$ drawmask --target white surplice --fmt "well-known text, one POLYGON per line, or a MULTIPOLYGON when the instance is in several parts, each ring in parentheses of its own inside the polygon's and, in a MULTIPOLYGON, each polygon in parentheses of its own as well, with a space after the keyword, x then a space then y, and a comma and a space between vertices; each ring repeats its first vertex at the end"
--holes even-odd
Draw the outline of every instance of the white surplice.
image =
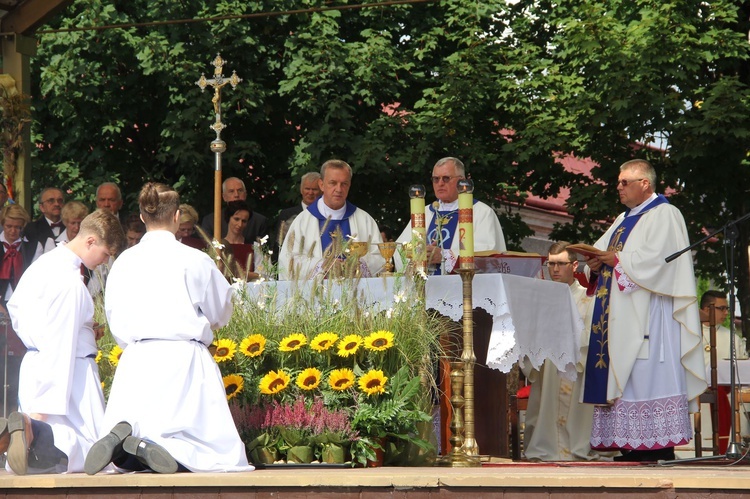
MULTIPOLYGON (((503 232, 496 213, 490 206, 478 200, 473 206, 474 244, 475 253, 492 251, 498 253, 506 252, 506 245, 503 232)), ((443 250, 451 253, 454 258, 445 258, 455 263, 459 252, 459 237, 452 237, 450 250, 443 250)), ((409 222, 396 241, 402 243, 409 243, 412 239, 412 231, 411 224, 409 222)), ((458 209, 458 201, 446 205, 438 201, 438 210, 443 211, 458 209)), ((428 231, 435 213, 428 207, 425 211, 425 226, 428 231)), ((395 258, 396 269, 400 271, 403 265, 399 257, 395 258)), ((450 273, 452 269, 446 269, 446 273, 450 273)))
POLYGON ((20 410, 26 413, 39 413, 47 416, 46 422, 52 427, 55 446, 68 455, 68 472, 82 472, 86 453, 97 440, 104 413, 104 403, 97 366, 93 357, 98 351, 92 326, 94 310, 93 301, 83 282, 80 272, 81 259, 70 250, 63 246, 43 255, 26 270, 8 304, 8 309, 14 329, 29 350, 24 357, 21 365, 19 385, 19 398, 20 410))
POLYGON ((244 445, 239 436, 229 410, 221 374, 207 347, 213 340, 213 330, 227 324, 232 315, 231 288, 209 256, 176 240, 172 232, 158 230, 147 232, 139 244, 126 250, 114 263, 108 277, 105 293, 105 307, 112 334, 123 350, 113 382, 103 424, 105 431, 121 421, 128 421, 133 427, 133 435, 160 444, 181 464, 191 471, 248 471, 254 468, 248 464, 244 445))
MULTIPOLYGON (((305 279, 313 277, 317 272, 323 257, 323 251, 320 235, 320 221, 307 210, 303 210, 294 220, 288 230, 279 254, 279 280, 289 280, 293 275, 305 279), (289 266, 294 266, 293 272, 289 266)), ((351 235, 356 241, 370 243, 367 254, 361 258, 369 270, 371 276, 375 276, 384 266, 385 261, 379 251, 377 244, 382 242, 380 231, 374 219, 362 209, 358 208, 349 218, 349 223, 351 235)), ((318 201, 318 206, 322 215, 332 211, 325 206, 322 197, 318 201)), ((331 219, 338 220, 343 218, 332 213, 331 219)))
MULTIPOLYGON (((690 245, 681 211, 669 204, 661 204, 642 214, 617 256, 624 280, 636 286, 622 289, 613 275, 610 288, 609 345, 610 359, 607 396, 612 405, 595 407, 591 444, 596 448, 655 449, 674 446, 689 441, 692 433, 688 411, 694 412, 698 409, 697 398, 706 388, 705 373, 701 342, 701 332, 692 260, 689 251, 667 264, 664 258, 690 245)), ((612 235, 625 217, 623 212, 594 246, 606 251, 612 235)), ((633 217, 654 199, 655 195, 628 213, 633 217)))
MULTIPOLYGON (((547 360, 541 371, 531 370, 528 361, 524 367, 524 372, 532 383, 526 414, 524 436, 524 454, 528 459, 546 461, 575 461, 600 459, 600 455, 591 449, 590 442, 593 414, 593 406, 579 402, 583 379, 580 375, 573 381, 561 377, 557 368, 551 361, 547 360)), ((569 287, 586 326, 582 335, 581 359, 585 359, 593 302, 593 298, 586 296, 586 289, 576 280, 569 287)))

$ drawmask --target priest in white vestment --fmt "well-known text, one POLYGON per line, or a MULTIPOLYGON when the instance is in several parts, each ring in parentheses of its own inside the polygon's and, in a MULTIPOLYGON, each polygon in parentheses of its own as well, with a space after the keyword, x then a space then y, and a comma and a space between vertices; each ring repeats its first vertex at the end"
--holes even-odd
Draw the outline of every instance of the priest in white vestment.
POLYGON ((11 441, 8 450, 8 465, 15 474, 28 474, 83 471, 85 455, 97 440, 104 413, 104 401, 96 361, 98 337, 93 327, 94 303, 82 279, 81 265, 94 269, 125 247, 125 237, 118 219, 109 212, 99 210, 84 218, 80 225, 80 231, 71 241, 41 256, 23 275, 8 305, 14 329, 28 350, 21 364, 19 390, 19 412, 11 413, 7 423, 11 441))
POLYGON ((149 183, 144 186, 139 197, 140 213, 148 229, 140 243, 124 251, 111 268, 105 291, 105 308, 112 335, 123 350, 114 378, 102 428, 113 429, 93 447, 86 460, 86 473, 94 474, 113 462, 117 468, 134 471, 146 468, 163 474, 183 470, 199 472, 222 471, 250 471, 245 450, 230 413, 220 370, 208 349, 214 338, 213 330, 226 325, 232 316, 232 289, 209 255, 176 241, 175 234, 179 227, 179 195, 167 185, 149 183))
MULTIPOLYGON (((524 454, 527 459, 545 461, 586 461, 599 459, 601 455, 591 449, 590 440, 593 416, 593 405, 579 403, 583 378, 579 375, 574 381, 562 377, 554 364, 547 359, 540 371, 533 370, 530 365, 524 365, 524 373, 532 384, 525 418, 524 441, 524 454)), ((565 250, 569 243, 557 242, 550 247, 547 263, 551 280, 568 284, 585 326, 581 334, 581 358, 585 360, 589 331, 585 328, 590 326, 593 301, 586 293, 586 289, 579 283, 574 274, 578 266, 576 254, 565 250)), ((578 366, 579 374, 584 369, 581 362, 578 366)))
MULTIPOLYGON (((455 236, 458 226, 458 181, 465 177, 465 166, 459 159, 452 157, 441 158, 434 166, 432 173, 432 185, 437 201, 429 205, 425 212, 425 225, 429 259, 430 274, 450 274, 458 263, 459 249, 459 238, 455 236)), ((479 253, 485 252, 500 253, 507 251, 503 232, 495 211, 483 202, 475 200, 473 208, 474 240, 474 252, 479 253)), ((405 244, 412 240, 412 224, 408 224, 396 241, 405 244)), ((397 270, 401 270, 403 262, 398 256, 395 260, 397 270)))
MULTIPOLYGON (((376 221, 366 212, 347 201, 348 194, 352 180, 352 169, 346 162, 339 160, 328 160, 321 166, 319 185, 323 194, 294 219, 284 239, 279 256, 279 280, 308 279, 320 274, 326 274, 330 269, 324 267, 324 254, 332 245, 338 232, 345 241, 351 240, 369 243, 366 254, 360 258, 360 265, 365 277, 374 276, 383 268, 385 261, 379 251, 377 244, 383 241, 376 221)), ((335 259, 341 256, 331 255, 335 259)))
POLYGON ((629 209, 618 217, 606 233, 594 245, 601 251, 585 260, 592 272, 595 301, 584 380, 583 401, 596 405, 590 445, 596 449, 621 449, 625 455, 614 459, 629 461, 650 461, 674 459, 674 447, 688 442, 693 437, 689 413, 698 410, 697 398, 706 388, 700 325, 692 258, 689 251, 668 263, 664 259, 689 245, 685 222, 679 210, 671 205, 664 196, 655 194, 656 172, 646 160, 631 160, 621 166, 617 185, 620 201, 629 209))

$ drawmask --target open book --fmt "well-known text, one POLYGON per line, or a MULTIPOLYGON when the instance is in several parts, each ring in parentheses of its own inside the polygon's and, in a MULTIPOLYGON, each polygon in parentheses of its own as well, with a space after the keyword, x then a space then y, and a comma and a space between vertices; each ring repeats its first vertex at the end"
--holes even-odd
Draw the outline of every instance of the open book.
POLYGON ((593 246, 586 244, 581 243, 569 245, 564 249, 567 251, 571 251, 579 254, 587 258, 604 254, 605 252, 593 246))

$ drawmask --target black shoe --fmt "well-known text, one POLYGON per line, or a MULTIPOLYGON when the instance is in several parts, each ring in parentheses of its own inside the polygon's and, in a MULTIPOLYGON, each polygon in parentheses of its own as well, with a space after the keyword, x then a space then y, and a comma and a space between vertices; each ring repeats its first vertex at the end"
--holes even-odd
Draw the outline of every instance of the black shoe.
POLYGON ((167 450, 157 444, 136 437, 128 436, 123 443, 123 450, 129 454, 135 456, 152 470, 158 473, 167 474, 177 473, 178 465, 175 459, 171 456, 167 450))
POLYGON ((619 462, 656 462, 661 460, 666 461, 671 460, 675 460, 675 454, 673 446, 666 448, 647 450, 632 450, 628 452, 623 452, 623 456, 615 456, 612 460, 619 462))
POLYGON ((8 464, 15 474, 20 475, 26 475, 28 471, 28 467, 29 447, 33 438, 30 419, 25 414, 18 412, 14 412, 9 415, 7 426, 7 430, 10 434, 10 438, 7 453, 8 464))
POLYGON ((94 444, 88 453, 85 460, 84 467, 84 471, 89 475, 93 475, 99 472, 111 462, 119 457, 123 452, 123 442, 132 434, 132 428, 130 424, 126 422, 120 422, 112 428, 110 432, 94 444))

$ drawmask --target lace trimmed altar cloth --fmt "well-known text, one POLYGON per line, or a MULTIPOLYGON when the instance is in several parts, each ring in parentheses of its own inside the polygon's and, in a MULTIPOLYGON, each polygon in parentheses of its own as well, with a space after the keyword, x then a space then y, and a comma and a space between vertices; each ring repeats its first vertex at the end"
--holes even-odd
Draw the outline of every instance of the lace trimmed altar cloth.
MULTIPOLYGON (((482 308, 492 316, 493 322, 487 357, 487 366, 508 373, 517 361, 527 357, 535 369, 539 369, 546 359, 550 359, 564 377, 573 380, 576 376, 576 364, 580 359, 580 341, 583 324, 567 284, 506 274, 475 274, 472 283, 473 308, 482 308)), ((349 284, 338 284, 332 281, 323 286, 327 300, 335 300, 344 293, 356 292, 366 306, 377 312, 390 309, 400 293, 414 291, 398 289, 397 277, 359 279, 356 291, 349 284)), ((460 320, 463 315, 462 281, 459 275, 436 276, 428 277, 425 289, 426 308, 433 309, 454 320, 460 320)), ((247 290, 251 300, 272 299, 279 308, 292 296, 309 297, 317 285, 310 281, 267 281, 258 283, 248 283, 247 290)))

